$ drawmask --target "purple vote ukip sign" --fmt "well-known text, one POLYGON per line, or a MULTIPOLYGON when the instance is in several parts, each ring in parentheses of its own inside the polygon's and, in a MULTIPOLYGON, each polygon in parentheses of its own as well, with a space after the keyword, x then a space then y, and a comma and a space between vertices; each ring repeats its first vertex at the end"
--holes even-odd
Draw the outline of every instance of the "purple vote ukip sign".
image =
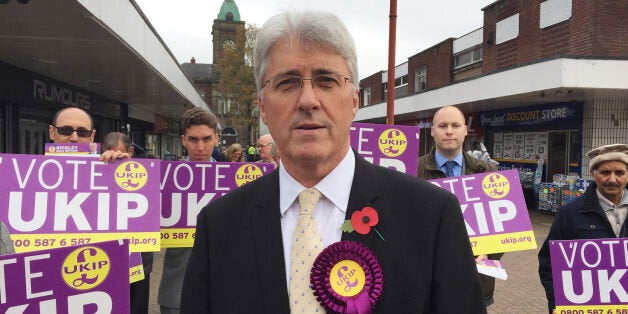
POLYGON ((628 313, 628 239, 624 238, 602 239, 560 240, 549 241, 555 301, 557 313, 619 314, 628 313))
POLYGON ((196 218, 201 209, 214 200, 244 184, 252 181, 274 170, 274 165, 270 163, 242 163, 220 162, 183 162, 174 161, 170 162, 161 162, 161 189, 162 193, 161 226, 161 247, 189 247, 193 246, 196 223, 196 218))
POLYGON ((456 195, 461 206, 466 227, 472 246, 475 255, 523 250, 536 248, 536 242, 524 198, 517 170, 508 170, 499 172, 484 173, 430 180, 430 182, 447 190, 456 195))
POLYGON ((416 176, 417 172, 420 128, 412 126, 376 124, 356 123, 352 123, 350 134, 350 141, 352 148, 356 150, 359 155, 374 164, 393 169, 411 175, 416 176))
POLYGON ((129 313, 129 275, 128 240, 95 243, 81 246, 72 246, 42 251, 22 253, 0 256, 0 313, 22 313, 26 314, 45 313, 55 314, 60 313, 76 314, 91 313, 129 313))
POLYGON ((125 159, 110 163, 101 162, 97 158, 27 155, 0 155, 0 171, 3 175, 0 185, 0 220, 6 224, 11 236, 16 252, 24 252, 128 238, 130 242, 130 250, 134 252, 159 250, 159 161, 144 159, 125 159))

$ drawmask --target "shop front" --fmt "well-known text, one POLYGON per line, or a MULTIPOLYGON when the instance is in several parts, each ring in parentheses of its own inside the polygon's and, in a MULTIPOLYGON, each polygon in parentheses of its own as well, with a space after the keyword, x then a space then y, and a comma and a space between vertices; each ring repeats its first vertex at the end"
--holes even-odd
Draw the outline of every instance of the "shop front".
POLYGON ((527 107, 521 107, 509 110, 489 111, 480 113, 480 123, 485 133, 486 146, 494 159, 500 163, 500 167, 524 169, 534 172, 540 159, 543 166, 543 173, 541 180, 545 182, 552 181, 553 175, 581 175, 581 148, 583 104, 574 102, 569 103, 558 103, 527 107))
POLYGON ((62 108, 70 106, 78 107, 87 111, 92 115, 96 132, 95 142, 99 142, 107 132, 124 130, 127 113, 126 105, 68 84, 0 62, 0 124, 0 152, 7 153, 34 154, 43 154, 44 144, 49 141, 49 134, 48 127, 55 112, 62 108))

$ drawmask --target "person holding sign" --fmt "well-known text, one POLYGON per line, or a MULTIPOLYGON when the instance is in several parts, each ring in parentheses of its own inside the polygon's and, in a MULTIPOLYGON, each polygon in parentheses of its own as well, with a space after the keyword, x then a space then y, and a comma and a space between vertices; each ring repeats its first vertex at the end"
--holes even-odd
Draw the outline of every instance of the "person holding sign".
MULTIPOLYGON (((218 126, 218 120, 214 114, 201 108, 192 108, 183 113, 181 120, 181 126, 183 133, 181 140, 182 144, 188 153, 187 161, 194 162, 202 161, 205 162, 209 161, 216 162, 212 156, 213 151, 219 139, 217 130, 218 126)), ((160 308, 162 314, 178 314, 179 312, 181 294, 183 279, 188 261, 191 252, 191 248, 167 248, 164 256, 162 277, 159 288, 158 297, 158 301, 160 308)), ((206 296, 198 295, 199 299, 206 296)))
MULTIPOLYGON (((150 274, 152 271, 153 257, 153 252, 141 252, 141 256, 144 273, 144 279, 130 284, 130 310, 132 314, 148 313, 148 307, 150 291, 150 274)), ((104 138, 102 144, 102 149, 106 152, 121 152, 117 156, 123 154, 127 154, 132 158, 131 143, 129 138, 126 134, 119 132, 109 132, 104 138)))
MULTIPOLYGON (((419 159, 417 176, 427 180, 472 174, 496 171, 496 167, 483 160, 475 158, 463 151, 462 147, 467 134, 467 129, 464 115, 457 107, 451 106, 444 106, 435 112, 433 119, 431 130, 431 134, 435 143, 435 147, 430 152, 419 159)), ((486 306, 488 306, 494 303, 495 278, 480 274, 481 283, 486 306)), ((496 260, 500 259, 503 253, 498 254, 480 255, 476 257, 476 262, 479 263, 487 259, 496 260)))
POLYGON ((595 182, 590 184, 583 195, 560 208, 553 222, 548 235, 538 255, 540 280, 545 289, 550 314, 555 310, 554 285, 552 275, 552 269, 549 246, 549 241, 556 240, 590 239, 609 238, 624 238, 628 236, 628 223, 626 218, 628 211, 628 193, 626 188, 628 180, 628 144, 613 144, 599 147, 588 152, 587 156, 590 160, 590 173, 595 182))
POLYGON ((425 181, 398 171, 377 166, 365 160, 350 148, 350 128, 359 106, 359 83, 355 46, 350 34, 338 16, 324 12, 299 12, 287 11, 270 18, 258 31, 254 62, 260 114, 281 153, 281 162, 276 170, 236 189, 209 204, 198 215, 195 240, 184 281, 180 313, 323 313, 327 311, 344 312, 349 308, 361 313, 485 313, 479 282, 459 203, 454 195, 425 181))
POLYGON ((67 107, 60 110, 54 115, 51 123, 49 126, 49 134, 50 140, 54 143, 88 143, 93 142, 96 131, 94 128, 92 117, 85 111, 76 107, 67 107))

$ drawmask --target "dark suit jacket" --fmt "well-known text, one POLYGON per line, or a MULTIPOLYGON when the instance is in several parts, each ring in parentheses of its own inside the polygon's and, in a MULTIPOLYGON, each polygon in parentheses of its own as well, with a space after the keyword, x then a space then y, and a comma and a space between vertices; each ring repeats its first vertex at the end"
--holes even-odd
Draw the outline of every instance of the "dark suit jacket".
MULTIPOLYGON (((375 308, 375 313, 486 313, 474 260, 458 202, 454 195, 423 180, 371 164, 360 157, 356 157, 356 167, 347 210, 347 219, 356 211, 369 204, 379 212, 379 222, 376 227, 385 238, 385 242, 372 232, 363 236, 355 232, 343 234, 342 239, 359 241, 372 249, 381 263, 384 274, 384 291, 375 308)), ((196 238, 184 281, 181 304, 181 313, 289 313, 288 291, 284 264, 279 207, 279 176, 277 170, 216 200, 202 210, 198 217, 196 238)))

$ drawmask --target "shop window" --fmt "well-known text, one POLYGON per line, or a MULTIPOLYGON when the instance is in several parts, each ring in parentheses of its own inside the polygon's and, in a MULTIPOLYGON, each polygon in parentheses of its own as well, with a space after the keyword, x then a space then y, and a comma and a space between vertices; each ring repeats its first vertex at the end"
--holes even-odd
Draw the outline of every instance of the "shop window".
POLYGON ((162 156, 160 155, 159 144, 159 135, 155 134, 147 134, 145 138, 146 147, 145 147, 147 155, 162 156))

